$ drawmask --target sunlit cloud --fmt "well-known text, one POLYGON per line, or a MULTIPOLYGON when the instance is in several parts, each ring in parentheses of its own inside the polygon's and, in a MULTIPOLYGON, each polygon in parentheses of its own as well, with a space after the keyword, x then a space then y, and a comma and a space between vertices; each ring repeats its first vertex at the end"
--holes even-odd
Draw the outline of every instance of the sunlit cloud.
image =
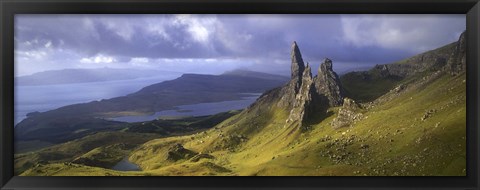
POLYGON ((108 56, 101 55, 97 55, 97 56, 87 58, 83 58, 79 61, 82 63, 92 64, 92 63, 96 64, 107 63, 111 63, 116 62, 116 59, 112 57, 108 56))

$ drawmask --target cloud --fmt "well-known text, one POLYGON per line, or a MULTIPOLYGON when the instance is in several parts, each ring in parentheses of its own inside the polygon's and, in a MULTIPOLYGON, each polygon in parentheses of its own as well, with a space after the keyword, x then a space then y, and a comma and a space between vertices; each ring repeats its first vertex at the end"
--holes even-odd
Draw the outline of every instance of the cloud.
POLYGON ((114 57, 102 55, 98 55, 96 56, 87 58, 83 58, 79 61, 82 63, 93 64, 91 63, 96 64, 109 63, 113 63, 117 61, 114 57))
POLYGON ((368 47, 375 46, 392 49, 408 50, 417 53, 433 49, 457 40, 461 31, 466 30, 465 15, 342 15, 341 20, 343 32, 343 37, 344 41, 358 47, 368 47))
POLYGON ((174 21, 173 20, 174 25, 183 25, 187 26, 187 30, 192 38, 196 41, 202 43, 209 43, 210 38, 210 34, 215 32, 216 17, 214 16, 208 16, 206 17, 204 16, 200 18, 193 17, 192 15, 176 15, 174 21))
POLYGON ((136 58, 132 58, 131 61, 131 62, 138 63, 148 63, 149 61, 149 59, 144 57, 134 57, 136 58))
POLYGON ((392 62, 457 40, 458 36, 465 28, 465 15, 284 15, 16 15, 15 20, 15 50, 18 62, 26 73, 44 69, 78 67, 151 67, 161 67, 167 64, 176 65, 191 63, 210 67, 215 71, 234 67, 249 67, 270 72, 288 72, 290 55, 290 46, 293 41, 298 41, 304 60, 316 65, 327 56, 339 63, 355 63, 369 65, 392 62), (204 64, 208 61, 217 64, 217 70, 210 64, 204 64), (283 66, 288 69, 278 69, 283 66))

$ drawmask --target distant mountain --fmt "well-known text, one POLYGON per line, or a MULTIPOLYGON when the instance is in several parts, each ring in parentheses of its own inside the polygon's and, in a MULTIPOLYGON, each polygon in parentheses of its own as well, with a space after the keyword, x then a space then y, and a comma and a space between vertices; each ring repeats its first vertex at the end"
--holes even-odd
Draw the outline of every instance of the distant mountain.
POLYGON ((236 70, 228 71, 222 74, 222 75, 233 76, 237 76, 250 77, 263 79, 274 80, 285 80, 285 81, 289 80, 289 78, 285 76, 271 74, 259 72, 252 71, 246 70, 238 69, 236 70))
POLYGON ((205 92, 212 93, 217 92, 240 93, 263 93, 265 90, 276 87, 289 80, 287 77, 275 75, 271 75, 264 73, 247 71, 243 71, 240 73, 236 73, 217 75, 191 74, 184 74, 180 77, 174 80, 164 82, 148 86, 142 89, 138 92, 128 96, 138 96, 142 94, 154 94, 170 92, 205 92))
POLYGON ((97 69, 72 69, 54 70, 35 73, 31 75, 16 77, 15 80, 16 84, 22 86, 44 85, 63 84, 83 83, 94 82, 99 82, 119 80, 124 80, 155 76, 164 73, 164 74, 173 73, 169 71, 151 70, 129 69, 101 68, 97 69))
POLYGON ((19 123, 15 128, 15 135, 18 140, 46 140, 55 143, 62 142, 90 134, 99 130, 110 130, 117 127, 120 123, 101 119, 120 116, 139 115, 145 115, 152 114, 159 111, 173 109, 177 106, 184 105, 235 100, 239 100, 246 96, 243 93, 262 93, 268 90, 282 85, 286 83, 288 78, 270 75, 264 73, 250 72, 245 71, 243 76, 229 74, 219 75, 189 74, 185 74, 176 79, 155 84, 145 87, 137 92, 125 96, 104 100, 66 106, 50 111, 39 113, 29 114, 27 118, 19 123), (272 79, 264 79, 267 76, 272 79), (255 77, 258 75, 262 77, 255 77))
POLYGON ((352 68, 340 71, 338 73, 339 76, 342 76, 348 73, 355 72, 367 71, 368 70, 372 68, 372 66, 364 66, 360 67, 352 68))

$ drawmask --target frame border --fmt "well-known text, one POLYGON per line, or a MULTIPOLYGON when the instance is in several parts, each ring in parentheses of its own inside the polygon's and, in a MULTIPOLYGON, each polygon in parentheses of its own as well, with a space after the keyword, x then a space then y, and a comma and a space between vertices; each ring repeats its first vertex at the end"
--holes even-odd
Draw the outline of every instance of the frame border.
POLYGON ((210 189, 214 188, 229 189, 241 189, 245 188, 262 189, 339 189, 454 189, 470 190, 478 189, 480 180, 478 163, 480 155, 479 146, 478 114, 480 105, 479 98, 480 91, 478 87, 480 76, 479 58, 480 42, 480 3, 476 0, 366 0, 362 1, 348 0, 220 0, 116 0, 0 0, 0 29, 1 33, 0 48, 1 63, 0 68, 0 124, 0 189, 152 189, 210 189), (375 14, 379 13, 398 14, 466 14, 467 26, 467 128, 467 177, 102 177, 23 177, 13 176, 13 106, 14 20, 14 14, 129 14, 170 13, 263 14, 267 13, 286 14, 353 14, 375 14))

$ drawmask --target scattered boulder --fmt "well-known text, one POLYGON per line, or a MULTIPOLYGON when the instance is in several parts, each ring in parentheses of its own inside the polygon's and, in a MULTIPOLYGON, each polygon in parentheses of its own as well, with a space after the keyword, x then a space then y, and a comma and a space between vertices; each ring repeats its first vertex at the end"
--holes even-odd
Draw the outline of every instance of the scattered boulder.
POLYGON ((431 109, 427 111, 426 111, 422 117, 421 116, 421 121, 424 121, 432 116, 436 111, 436 109, 431 109))
POLYGON ((401 92, 404 88, 405 90, 405 85, 402 84, 393 89, 394 92, 397 93, 401 92))

